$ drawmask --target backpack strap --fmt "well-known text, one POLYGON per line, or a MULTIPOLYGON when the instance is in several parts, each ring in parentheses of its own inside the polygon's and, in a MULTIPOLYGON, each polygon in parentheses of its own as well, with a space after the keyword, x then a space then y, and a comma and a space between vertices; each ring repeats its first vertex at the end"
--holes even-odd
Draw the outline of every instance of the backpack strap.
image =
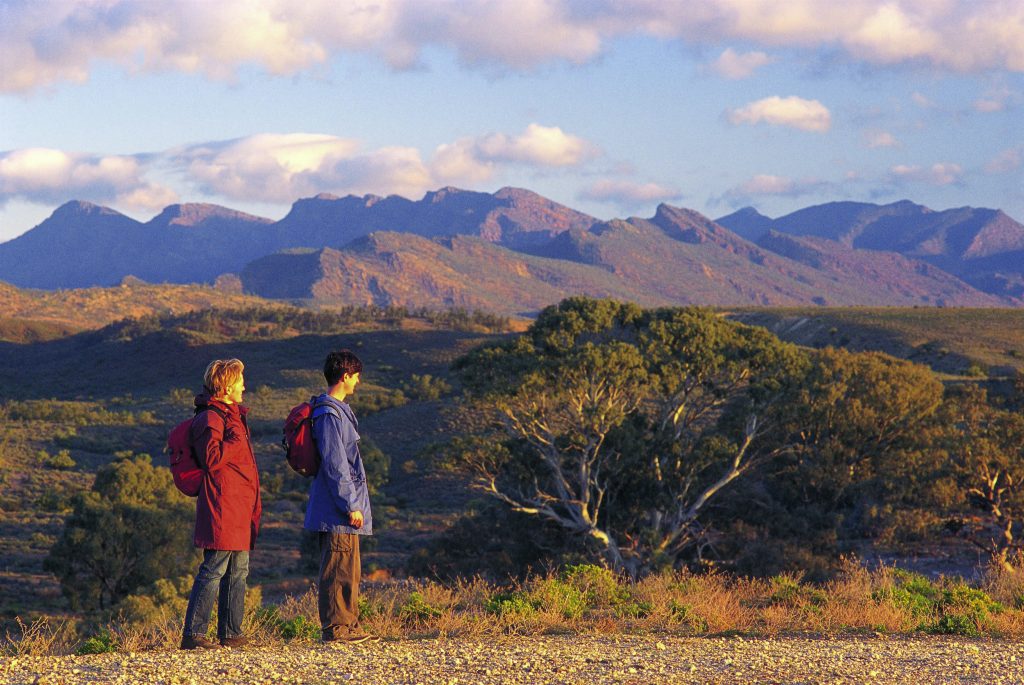
POLYGON ((198 416, 201 412, 206 411, 212 411, 219 415, 223 421, 227 421, 227 415, 224 411, 219 408, 212 405, 205 405, 202 407, 196 407, 195 411, 195 415, 198 416))
MULTIPOLYGON (((226 430, 227 422, 227 414, 219 408, 211 405, 205 405, 201 407, 196 406, 193 422, 203 411, 212 411, 220 416, 226 430)), ((203 456, 196 453, 196 463, 205 471, 207 467, 203 459, 203 456)))
POLYGON ((313 430, 314 413, 318 407, 326 408, 326 412, 320 414, 321 417, 328 413, 340 419, 342 418, 342 414, 335 409, 330 402, 324 400, 319 402, 317 397, 312 397, 310 401, 311 408, 310 413, 310 422, 311 436, 318 453, 321 453, 317 442, 315 430, 313 430))

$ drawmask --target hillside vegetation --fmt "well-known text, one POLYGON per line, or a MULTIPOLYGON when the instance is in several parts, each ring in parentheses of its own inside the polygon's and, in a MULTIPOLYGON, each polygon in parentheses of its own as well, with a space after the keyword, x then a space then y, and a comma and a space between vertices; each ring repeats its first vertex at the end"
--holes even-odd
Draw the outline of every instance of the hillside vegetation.
POLYGON ((1000 309, 865 307, 831 308, 782 308, 766 309, 731 309, 726 316, 748 324, 762 326, 785 340, 810 347, 836 346, 854 350, 875 350, 924 364, 945 374, 995 378, 1012 376, 1015 371, 1024 369, 1024 309, 1000 309))
MULTIPOLYGON (((118 589, 92 604, 89 572, 66 573, 77 554, 72 528, 86 532, 103 506, 151 507, 147 499, 118 501, 112 483, 168 480, 162 452, 168 428, 187 415, 205 365, 213 358, 240 357, 246 364, 248 404, 265 505, 265 526, 252 565, 253 605, 270 611, 249 618, 274 639, 290 639, 316 628, 308 605, 299 605, 316 563, 300 530, 306 482, 286 468, 280 446, 281 424, 290 407, 319 390, 324 352, 348 346, 365 362, 364 383, 352 401, 360 421, 380 531, 364 551, 364 568, 370 580, 412 575, 414 585, 381 585, 367 614, 384 633, 566 629, 564 602, 575 602, 568 630, 590 629, 613 616, 630 629, 694 632, 812 630, 884 625, 886 630, 1017 634, 1020 617, 1013 569, 1019 544, 1024 492, 984 490, 985 469, 1016 479, 1022 464, 1024 386, 1017 375, 988 394, 958 365, 958 383, 945 387, 929 369, 881 354, 800 348, 701 308, 645 310, 633 305, 577 298, 548 309, 526 330, 501 317, 458 310, 436 312, 372 306, 313 311, 279 304, 141 316, 46 341, 0 344, 0 484, 0 552, 7 569, 0 577, 0 615, 9 622, 63 615, 79 641, 90 634, 154 644, 177 629, 188 577, 125 580, 118 589), (977 576, 975 544, 999 570, 983 588, 884 571, 833 588, 809 583, 854 576, 841 557, 852 554, 870 560, 917 557, 920 569, 977 576), (545 463, 564 465, 563 483, 591 472, 586 499, 572 496, 557 505, 545 463), (733 626, 723 605, 695 604, 699 588, 714 581, 722 602, 760 607, 733 626), (769 579, 745 587, 704 577, 710 569, 769 579), (986 535, 1008 524, 1012 539, 989 545, 986 535), (476 614, 495 617, 492 627, 481 627, 476 614), (487 584, 466 585, 464 579, 480 574, 487 584), (537 520, 536 512, 554 506, 554 515, 537 520), (627 576, 648 579, 633 587, 627 576)), ((894 339, 913 353, 926 333, 951 351, 928 360, 936 364, 957 354, 976 364, 1022 326, 1017 310, 913 310, 733 311, 764 327, 787 321, 783 338, 817 325, 811 314, 825 314, 836 344, 871 350, 894 339)), ((190 529, 189 501, 168 490, 160 523, 190 529)), ((813 337, 798 342, 814 347, 828 344, 813 337)), ((120 533, 131 548, 131 525, 120 533)))

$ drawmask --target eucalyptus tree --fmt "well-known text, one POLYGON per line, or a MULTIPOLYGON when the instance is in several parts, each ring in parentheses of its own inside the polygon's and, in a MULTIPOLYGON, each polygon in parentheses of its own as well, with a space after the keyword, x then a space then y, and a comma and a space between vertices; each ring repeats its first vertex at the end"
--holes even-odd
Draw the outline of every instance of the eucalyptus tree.
POLYGON ((1024 412, 1001 407, 991 401, 984 390, 968 387, 951 399, 947 406, 947 451, 960 491, 962 513, 955 521, 958 533, 987 554, 993 563, 1008 571, 1017 571, 1024 548, 1024 412))
POLYGON ((474 486, 519 512, 546 519, 595 544, 613 568, 635 575, 656 566, 675 564, 685 549, 706 543, 700 513, 733 481, 790 448, 790 437, 775 430, 777 412, 798 390, 808 356, 761 329, 735 324, 707 309, 693 307, 649 310, 612 301, 572 298, 544 310, 530 329, 515 339, 476 350, 455 363, 477 415, 486 419, 473 438, 460 441, 462 463, 474 473, 474 486))
POLYGON ((120 457, 99 469, 92 488, 76 497, 72 513, 67 520, 62 533, 45 561, 45 567, 57 575, 64 593, 75 610, 107 610, 129 595, 161 578, 175 578, 186 573, 192 562, 192 502, 176 490, 168 469, 154 466, 148 455, 120 457))

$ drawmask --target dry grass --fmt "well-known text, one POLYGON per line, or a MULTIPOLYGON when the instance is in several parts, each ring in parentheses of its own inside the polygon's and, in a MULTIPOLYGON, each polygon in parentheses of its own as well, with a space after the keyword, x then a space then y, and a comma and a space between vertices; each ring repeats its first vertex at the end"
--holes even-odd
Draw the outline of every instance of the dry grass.
MULTIPOLYGON (((365 587, 361 604, 362 623, 367 630, 387 639, 447 638, 569 633, 646 633, 688 635, 746 634, 751 635, 821 634, 825 635, 932 632, 1012 638, 1024 638, 1024 572, 992 571, 981 588, 970 588, 956 580, 933 581, 889 567, 869 571, 850 563, 839 577, 823 586, 803 582, 800 576, 784 575, 769 579, 739 578, 718 573, 696 575, 685 572, 666 572, 631 584, 598 567, 580 566, 502 587, 477 578, 447 585, 424 581, 402 581, 365 587)), ((319 637, 316 590, 312 587, 303 594, 286 598, 280 605, 262 606, 257 588, 249 597, 245 629, 254 644, 315 643, 319 637)), ((181 606, 151 615, 143 622, 120 619, 110 622, 102 631, 111 647, 120 651, 173 648, 181 637, 181 606)), ((19 620, 20 634, 6 636, 5 654, 58 654, 72 652, 82 644, 73 627, 40 619, 27 626, 19 620)))
POLYGON ((9 630, 4 637, 0 654, 13 656, 63 654, 69 652, 77 639, 74 629, 67 621, 53 620, 46 617, 39 617, 27 625, 20 617, 15 619, 18 630, 13 636, 9 630))

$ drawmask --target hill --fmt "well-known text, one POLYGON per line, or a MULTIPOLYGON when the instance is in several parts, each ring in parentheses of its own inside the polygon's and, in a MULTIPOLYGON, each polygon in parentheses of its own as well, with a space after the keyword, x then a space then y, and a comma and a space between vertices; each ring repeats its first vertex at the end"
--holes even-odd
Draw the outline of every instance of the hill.
POLYGON ((552 302, 577 294, 633 301, 643 305, 713 304, 718 305, 872 304, 980 306, 999 306, 1001 300, 972 288, 945 273, 912 260, 873 253, 801 263, 802 255, 777 254, 751 243, 693 211, 662 204, 653 217, 597 223, 586 229, 576 227, 561 231, 547 241, 517 251, 471 235, 429 239, 405 233, 379 232, 357 239, 340 249, 292 250, 255 260, 240 273, 243 289, 269 298, 311 299, 321 303, 368 304, 439 308, 453 306, 512 314, 530 314, 552 302))
POLYGON ((0 245, 0 278, 23 288, 74 288, 115 285, 130 275, 152 283, 234 283, 264 297, 325 302, 481 307, 504 313, 530 312, 568 295, 610 296, 648 304, 1020 306, 1024 299, 1024 227, 998 210, 964 208, 939 212, 906 201, 882 206, 847 201, 807 208, 773 221, 749 207, 715 222, 690 209, 661 205, 653 217, 602 221, 523 189, 504 188, 492 194, 443 187, 415 201, 399 197, 321 195, 297 201, 287 216, 277 222, 209 204, 174 205, 144 224, 109 209, 81 202, 69 202, 29 233, 0 245))
POLYGON ((855 308, 804 308, 749 309, 733 310, 726 315, 745 323, 765 327, 784 340, 810 347, 841 347, 855 351, 874 350, 927 365, 944 374, 1001 377, 1024 371, 1024 309, 855 308))
POLYGON ((1003 297, 1024 298, 1024 226, 999 210, 967 207, 938 211, 905 200, 887 205, 852 202, 836 202, 805 208, 771 221, 749 208, 719 219, 720 223, 751 239, 760 240, 772 231, 795 236, 827 239, 858 250, 891 252, 927 262, 986 292, 1003 297))
POLYGON ((0 245, 0 279, 25 288, 73 288, 114 285, 130 274, 152 283, 211 283, 221 274, 240 271, 249 261, 286 249, 301 247, 339 247, 377 230, 398 231, 424 237, 468 235, 515 248, 545 241, 561 231, 588 226, 597 220, 526 190, 506 188, 490 195, 445 187, 415 202, 400 197, 354 196, 339 198, 327 194, 296 202, 290 213, 278 222, 209 204, 174 205, 144 224, 108 208, 77 201, 60 206, 47 220, 19 237, 0 245))
POLYGON ((59 208, 46 220, 25 234, 0 245, 0 278, 22 287, 55 289, 115 285, 129 275, 148 281, 180 283, 211 282, 221 273, 237 270, 248 261, 265 253, 260 240, 254 240, 271 221, 214 205, 173 205, 145 225, 111 209, 84 202, 69 202, 59 208))
POLYGON ((19 342, 34 342, 62 337, 75 332, 94 329, 128 317, 140 317, 156 315, 170 316, 214 307, 237 308, 261 305, 274 306, 263 299, 205 286, 167 285, 152 285, 127 277, 119 286, 107 288, 87 288, 53 291, 21 289, 0 281, 0 341, 19 342))
POLYGON ((560 232, 589 227, 596 219, 524 189, 504 188, 492 194, 469 191, 449 187, 428 193, 418 202, 397 196, 381 197, 372 195, 337 197, 325 194, 296 202, 287 216, 274 226, 273 248, 264 253, 291 247, 342 247, 357 238, 379 231, 402 232, 424 237, 467 235, 512 248, 518 248, 544 242, 560 232))

